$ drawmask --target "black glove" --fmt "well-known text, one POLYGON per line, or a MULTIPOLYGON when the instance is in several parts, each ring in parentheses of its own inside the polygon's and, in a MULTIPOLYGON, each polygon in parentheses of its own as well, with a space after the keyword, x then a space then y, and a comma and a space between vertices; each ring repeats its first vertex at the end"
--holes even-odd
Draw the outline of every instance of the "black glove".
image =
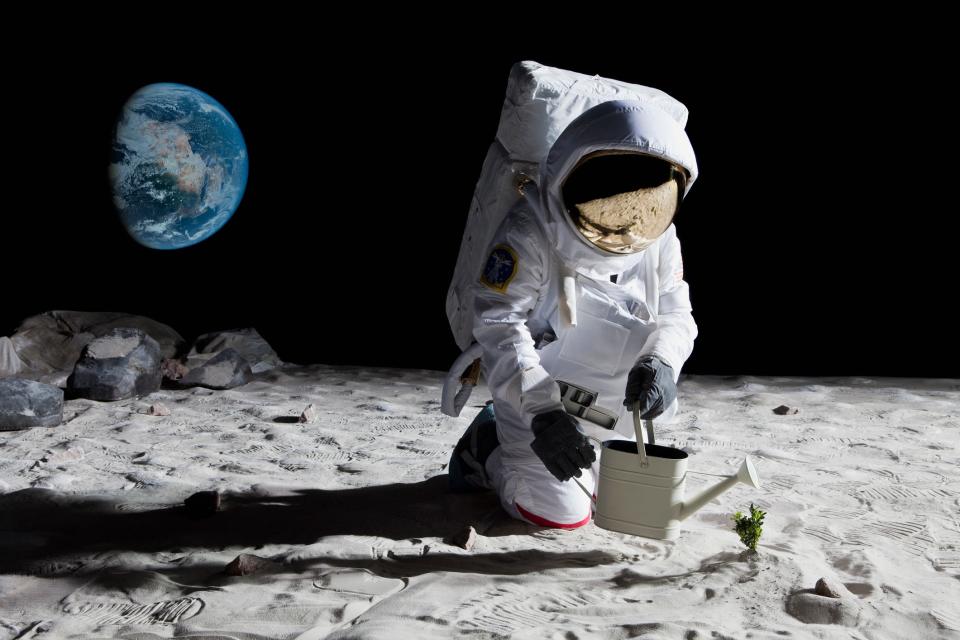
POLYGON ((597 458, 588 438, 579 430, 576 420, 562 409, 536 415, 532 421, 532 428, 535 438, 530 446, 550 472, 562 482, 574 476, 579 477, 583 474, 580 468, 589 468, 597 458))
POLYGON ((674 372, 671 366, 656 356, 648 355, 639 359, 629 373, 625 391, 624 405, 632 410, 633 404, 639 402, 640 419, 652 419, 662 414, 678 395, 674 381, 674 372))

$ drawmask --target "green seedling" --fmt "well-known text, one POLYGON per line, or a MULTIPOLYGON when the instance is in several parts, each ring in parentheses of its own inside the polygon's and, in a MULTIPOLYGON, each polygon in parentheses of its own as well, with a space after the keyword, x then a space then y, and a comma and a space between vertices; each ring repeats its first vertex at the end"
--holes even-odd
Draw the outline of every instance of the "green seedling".
POLYGON ((737 511, 732 518, 735 523, 735 529, 744 545, 745 545, 752 551, 756 551, 756 546, 762 534, 762 528, 765 512, 754 507, 753 503, 750 504, 750 516, 744 516, 743 512, 737 511))

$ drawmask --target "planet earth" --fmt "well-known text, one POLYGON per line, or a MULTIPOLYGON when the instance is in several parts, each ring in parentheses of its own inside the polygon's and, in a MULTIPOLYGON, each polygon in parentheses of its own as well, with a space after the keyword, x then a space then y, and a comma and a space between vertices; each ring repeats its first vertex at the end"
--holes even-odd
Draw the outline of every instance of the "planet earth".
POLYGON ((238 208, 245 190, 248 173, 248 156, 245 142, 237 123, 222 105, 204 92, 182 84, 162 83, 148 85, 135 92, 124 105, 115 129, 109 171, 114 203, 124 226, 132 238, 142 245, 156 249, 178 249, 201 242, 222 228, 238 208))

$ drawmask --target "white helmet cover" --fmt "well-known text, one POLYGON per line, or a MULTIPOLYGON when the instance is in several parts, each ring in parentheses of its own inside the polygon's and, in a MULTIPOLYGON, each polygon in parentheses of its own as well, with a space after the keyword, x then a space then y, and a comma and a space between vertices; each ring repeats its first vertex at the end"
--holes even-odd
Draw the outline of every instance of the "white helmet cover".
POLYGON ((687 174, 683 197, 688 193, 698 174, 696 161, 692 146, 682 126, 664 111, 652 104, 635 101, 617 101, 602 103, 586 111, 569 124, 557 139, 541 166, 539 192, 545 218, 543 222, 552 243, 562 259, 571 268, 593 278, 605 278, 635 266, 643 257, 643 251, 618 254, 601 248, 583 236, 568 214, 562 191, 566 178, 584 157, 597 152, 616 151, 639 153, 662 159, 685 170, 687 174))

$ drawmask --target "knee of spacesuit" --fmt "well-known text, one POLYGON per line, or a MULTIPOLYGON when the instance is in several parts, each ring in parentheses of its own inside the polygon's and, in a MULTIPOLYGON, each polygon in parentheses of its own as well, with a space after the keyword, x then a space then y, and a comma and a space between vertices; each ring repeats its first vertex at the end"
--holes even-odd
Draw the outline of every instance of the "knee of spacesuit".
MULTIPOLYGON (((583 517, 578 520, 574 520, 568 515, 562 516, 554 515, 552 519, 529 510, 520 503, 515 501, 514 505, 519 518, 538 526, 552 528, 569 529, 573 529, 581 527, 589 523, 592 515, 592 508, 589 500, 584 494, 582 498, 575 501, 582 504, 582 509, 583 517)), ((538 510, 542 513, 549 510, 541 508, 538 510)))
MULTIPOLYGON (((592 500, 573 479, 561 482, 551 475, 541 463, 539 470, 535 465, 522 467, 512 495, 502 495, 501 500, 504 507, 514 517, 542 527, 573 529, 581 527, 590 522, 592 513, 592 500)), ((595 492, 596 479, 593 470, 586 470, 578 480, 591 494, 595 492)))

